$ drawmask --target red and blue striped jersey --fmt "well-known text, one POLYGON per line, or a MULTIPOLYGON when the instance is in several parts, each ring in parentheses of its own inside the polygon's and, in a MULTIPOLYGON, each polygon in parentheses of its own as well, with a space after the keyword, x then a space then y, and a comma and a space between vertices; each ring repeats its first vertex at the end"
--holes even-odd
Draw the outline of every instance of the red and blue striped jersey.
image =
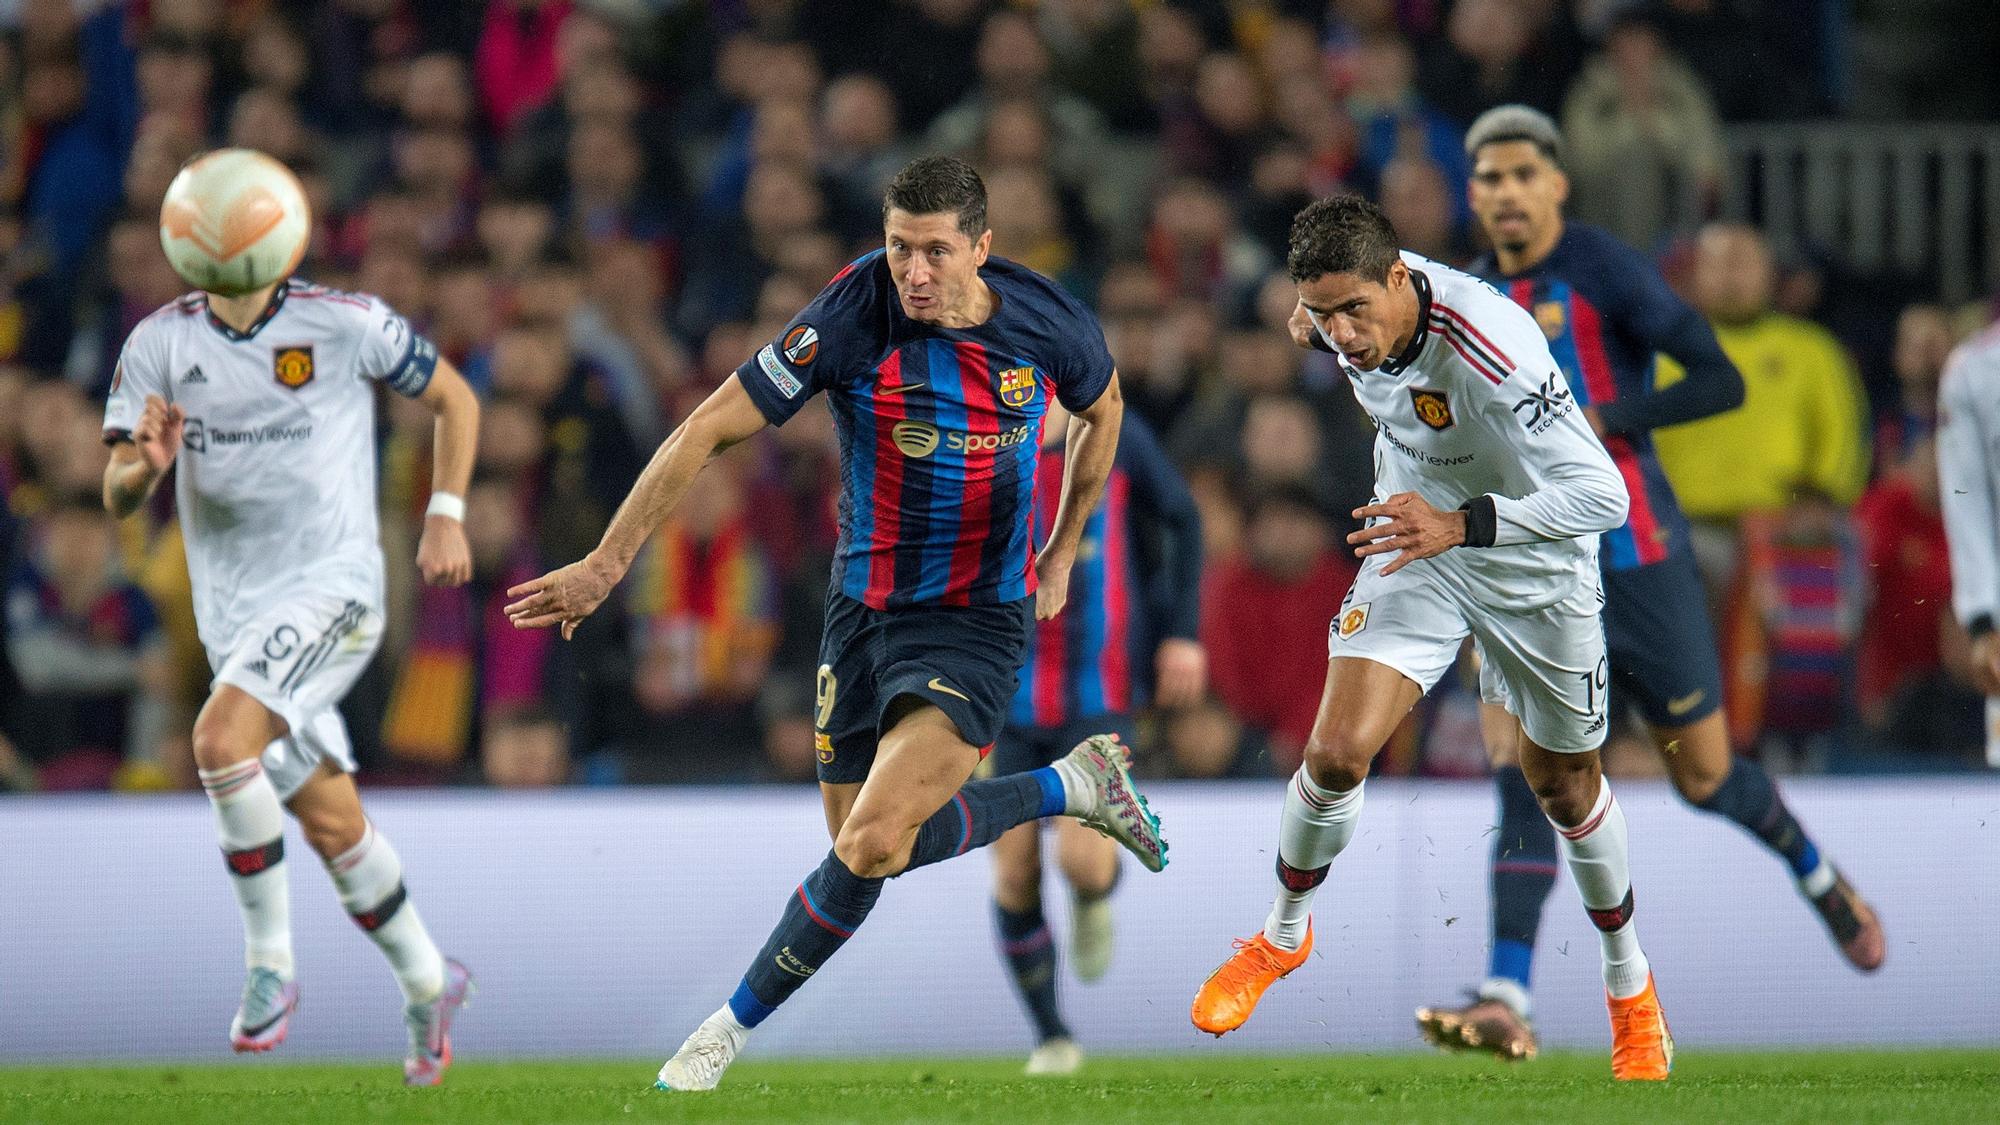
POLYGON ((1603 569, 1617 571, 1652 564, 1687 549, 1688 523, 1654 450, 1650 430, 1729 409, 1742 400, 1742 380, 1724 354, 1705 320, 1675 295, 1649 261, 1601 229, 1570 221, 1552 253, 1519 276, 1502 274, 1490 252, 1469 269, 1534 315, 1579 404, 1596 407, 1606 430, 1604 443, 1625 482, 1631 501, 1627 523, 1601 536, 1600 557, 1603 569), (1654 390, 1655 354, 1664 352, 1683 362, 1690 378, 1666 391, 1654 390))
MULTIPOLYGON (((1117 454, 1102 500, 1087 522, 1070 576, 1067 602, 1061 615, 1035 623, 1008 722, 1020 726, 1061 728, 1071 721, 1132 712, 1149 678, 1150 655, 1165 638, 1197 639, 1200 625, 1201 522, 1191 492, 1141 417, 1125 414, 1117 454)), ((1038 477, 1036 544, 1045 543, 1060 502, 1064 464, 1062 446, 1053 443, 1043 452, 1038 477)))
POLYGON ((947 328, 913 321, 902 313, 882 250, 849 264, 773 341, 737 370, 739 380, 769 422, 782 425, 815 393, 826 393, 840 446, 841 479, 833 584, 836 590, 879 610, 919 604, 984 605, 1015 602, 1034 592, 1033 545, 1036 470, 1049 394, 1074 411, 1091 405, 1111 380, 1112 362, 1094 315, 1052 281, 1003 258, 989 258, 980 275, 997 297, 993 317, 970 328, 947 328))

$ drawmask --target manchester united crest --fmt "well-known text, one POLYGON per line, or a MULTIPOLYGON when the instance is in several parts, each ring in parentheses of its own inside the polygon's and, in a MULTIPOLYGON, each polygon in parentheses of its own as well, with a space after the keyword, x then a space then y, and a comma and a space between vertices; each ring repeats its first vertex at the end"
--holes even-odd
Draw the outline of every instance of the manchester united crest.
POLYGON ((1443 431, 1456 424, 1450 408, 1448 397, 1444 392, 1421 388, 1409 388, 1417 418, 1432 430, 1443 431))
POLYGON ((273 353, 273 367, 275 380, 289 389, 298 390, 314 378, 313 348, 310 344, 277 348, 273 353))
POLYGON ((1344 640, 1351 638, 1364 629, 1367 623, 1372 602, 1362 602, 1344 609, 1338 620, 1337 629, 1339 637, 1344 640))
POLYGON ((999 395, 1003 403, 1017 409, 1027 406, 1034 398, 1037 386, 1035 370, 1031 365, 1004 370, 999 373, 999 395))

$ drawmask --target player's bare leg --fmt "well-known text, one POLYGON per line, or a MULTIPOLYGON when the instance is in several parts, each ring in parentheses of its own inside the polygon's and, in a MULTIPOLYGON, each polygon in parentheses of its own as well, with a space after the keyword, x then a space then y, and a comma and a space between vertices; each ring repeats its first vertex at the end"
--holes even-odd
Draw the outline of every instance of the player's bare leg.
POLYGON ((283 810, 272 782, 264 773, 260 756, 265 748, 288 731, 285 722, 244 691, 229 684, 220 685, 204 705, 194 724, 192 743, 198 773, 216 816, 219 839, 243 920, 245 937, 246 982, 242 1000, 229 1031, 232 1045, 237 1052, 266 1052, 283 1042, 298 1001, 289 918, 288 877, 284 864, 283 810))
POLYGON ((345 909, 388 959, 405 999, 404 1017, 410 1045, 404 1066, 407 1085, 437 1085, 451 1060, 450 1025, 471 991, 471 977, 462 965, 441 955, 406 892, 400 858, 389 841, 367 819, 352 777, 324 762, 288 802, 309 844, 324 862, 345 909))
POLYGON ((839 821, 832 851, 788 900, 784 914, 729 1002, 705 1020, 661 1069, 656 1086, 689 1092, 714 1088, 755 1027, 825 963, 867 918, 887 878, 988 845, 1009 829, 1048 816, 1067 815, 1116 837, 1155 871, 1164 866, 1166 848, 1156 820, 1129 781, 1122 750, 1113 738, 1089 738, 1052 767, 968 783, 980 756, 942 709, 907 694, 892 702, 869 774, 843 816, 844 795, 822 791, 830 822, 839 821))
POLYGON ((1655 992, 1650 968, 1637 938, 1624 816, 1602 775, 1600 757, 1595 750, 1565 753, 1549 751, 1525 736, 1520 741, 1521 768, 1551 823, 1556 826, 1564 856, 1593 925, 1600 931, 1603 973, 1613 1034, 1613 1076, 1622 1080, 1665 1080, 1672 1066, 1673 1044, 1655 992))
POLYGON ((1481 703, 1481 730, 1489 761, 1501 783, 1503 813, 1494 846, 1492 874, 1494 969, 1463 1004, 1419 1008, 1415 1018, 1426 1041, 1444 1050, 1483 1049, 1509 1061, 1533 1058, 1538 1053, 1526 976, 1542 908, 1554 883, 1556 849, 1553 832, 1519 769, 1521 733, 1519 722, 1499 704, 1481 703))
POLYGON ((1363 799, 1363 783, 1376 753, 1422 694, 1420 686, 1390 666, 1353 656, 1330 659, 1322 698, 1302 766, 1288 785, 1281 818, 1277 864, 1278 892, 1262 933, 1235 942, 1236 952, 1203 983, 1191 1007, 1191 1020, 1202 1030, 1220 1036, 1245 1023, 1268 987, 1303 964, 1312 949, 1309 907, 1332 862, 1352 836, 1363 799))
POLYGON ((1117 882, 1120 869, 1120 854, 1116 843, 1072 821, 1057 821, 1055 828, 1059 867, 1072 892, 1071 966, 1079 980, 1089 984, 1101 979, 1108 971, 1113 952, 1114 930, 1110 896, 1117 882))
POLYGON ((1876 912, 1821 853, 1782 800, 1774 784, 1757 762, 1733 754, 1723 713, 1716 711, 1689 726, 1650 728, 1676 789, 1692 806, 1734 821, 1788 863, 1801 894, 1819 915, 1842 954, 1855 968, 1868 973, 1880 968, 1886 954, 1886 939, 1876 912))

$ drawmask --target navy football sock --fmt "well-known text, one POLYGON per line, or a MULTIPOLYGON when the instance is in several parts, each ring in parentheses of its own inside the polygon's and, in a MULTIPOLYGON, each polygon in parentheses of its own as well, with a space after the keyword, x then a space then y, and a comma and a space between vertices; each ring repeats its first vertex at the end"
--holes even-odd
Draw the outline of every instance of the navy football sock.
POLYGON ((1529 987, 1533 952, 1543 907, 1554 886, 1558 867, 1555 833, 1520 768, 1508 765, 1495 771, 1500 817, 1494 848, 1491 875, 1493 945, 1488 976, 1514 981, 1524 990, 1529 987))
POLYGON ((755 1027, 790 996, 840 948, 866 918, 880 894, 884 879, 858 877, 831 851, 822 863, 791 895, 780 920, 728 1003, 734 1015, 745 1027, 755 1027))
POLYGON ((1002 777, 969 782, 919 828, 906 872, 985 846, 1015 826, 1065 811, 1064 787, 1053 768, 1044 768, 1002 777))
POLYGON ((1035 1027, 1038 1043, 1054 1038, 1070 1036, 1070 1031, 1059 1015, 1056 994, 1057 958, 1053 936, 1039 905, 1020 911, 1011 911, 996 903, 995 909, 1002 953, 1010 968, 1015 987, 1035 1027))
POLYGON ((1821 865, 1821 858, 1816 847, 1781 799, 1767 773, 1756 762, 1736 756, 1727 777, 1706 800, 1695 803, 1698 808, 1732 819, 1787 861, 1796 878, 1803 878, 1814 873, 1821 865))

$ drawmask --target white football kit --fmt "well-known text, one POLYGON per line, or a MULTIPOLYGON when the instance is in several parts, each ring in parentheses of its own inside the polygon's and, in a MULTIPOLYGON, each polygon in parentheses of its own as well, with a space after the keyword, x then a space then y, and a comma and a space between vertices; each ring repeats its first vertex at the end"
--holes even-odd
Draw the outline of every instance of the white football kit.
MULTIPOLYGON (((1937 451, 1941 505, 1951 564, 1954 609, 1960 622, 1975 636, 2000 624, 2000 473, 2000 324, 1996 324, 1954 350, 1947 363, 1941 380, 1937 451)), ((2000 697, 1987 703, 1987 757, 1990 764, 2000 768, 2000 697)))
POLYGON ((150 394, 182 407, 188 417, 175 472, 177 509, 187 554, 197 627, 217 683, 237 686, 286 720, 291 733, 265 750, 264 766, 281 797, 290 797, 324 758, 352 772, 352 750, 336 706, 371 659, 383 628, 384 578, 377 509, 374 381, 414 398, 427 387, 438 359, 435 347, 379 299, 290 280, 279 288, 263 318, 241 333, 212 317, 204 294, 189 294, 142 320, 126 341, 105 411, 106 441, 128 440, 150 394))
POLYGON ((1606 670, 1597 535, 1625 521, 1629 499, 1623 479, 1586 421, 1532 316, 1483 282, 1427 258, 1404 253, 1421 302, 1417 333, 1403 355, 1365 372, 1339 358, 1357 400, 1377 426, 1375 500, 1413 491, 1438 510, 1468 509, 1468 544, 1382 575, 1395 551, 1367 558, 1330 629, 1329 656, 1364 657, 1394 668, 1428 691, 1453 664, 1468 633, 1481 648, 1481 696, 1515 713, 1533 742, 1554 752, 1595 750, 1606 737, 1606 670))

